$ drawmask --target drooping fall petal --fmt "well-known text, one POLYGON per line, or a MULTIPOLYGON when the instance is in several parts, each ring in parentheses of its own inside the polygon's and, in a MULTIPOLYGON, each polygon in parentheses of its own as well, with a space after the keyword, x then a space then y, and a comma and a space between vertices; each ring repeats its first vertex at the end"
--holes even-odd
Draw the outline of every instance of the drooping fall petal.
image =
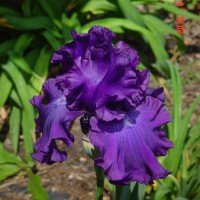
POLYGON ((39 113, 39 117, 35 120, 37 124, 36 133, 39 138, 37 140, 35 144, 35 151, 32 155, 32 157, 42 163, 52 164, 56 162, 61 162, 67 159, 67 153, 58 149, 56 144, 56 140, 62 140, 67 146, 71 146, 74 141, 74 137, 69 131, 69 123, 77 117, 81 115, 81 112, 73 111, 69 111, 67 107, 67 102, 65 97, 61 91, 57 88, 55 79, 48 79, 43 85, 44 95, 37 96, 33 97, 30 101, 37 109, 39 113), (41 136, 38 134, 41 133, 41 136))
MULTIPOLYGON (((102 155, 97 159, 95 161, 95 165, 103 167, 106 175, 111 182, 116 184, 125 185, 130 181, 137 181, 141 183, 151 184, 154 180, 164 178, 170 173, 162 167, 157 160, 155 156, 165 156, 168 149, 173 147, 172 142, 167 139, 164 131, 161 126, 171 121, 171 119, 167 111, 165 110, 163 102, 155 95, 154 97, 147 95, 144 101, 136 108, 130 109, 122 120, 114 120, 111 122, 106 122, 92 117, 91 122, 91 126, 92 128, 89 134, 91 142, 94 146, 98 148, 102 155)), ((156 94, 160 95, 158 89, 156 94)))

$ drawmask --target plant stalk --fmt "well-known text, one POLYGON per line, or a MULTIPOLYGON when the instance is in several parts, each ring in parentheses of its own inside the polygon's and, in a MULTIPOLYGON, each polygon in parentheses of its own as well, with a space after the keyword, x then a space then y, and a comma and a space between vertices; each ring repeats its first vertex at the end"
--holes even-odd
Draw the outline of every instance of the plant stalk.
POLYGON ((95 167, 96 175, 97 179, 96 186, 96 195, 95 200, 101 200, 103 199, 104 185, 104 173, 102 168, 100 167, 95 167))

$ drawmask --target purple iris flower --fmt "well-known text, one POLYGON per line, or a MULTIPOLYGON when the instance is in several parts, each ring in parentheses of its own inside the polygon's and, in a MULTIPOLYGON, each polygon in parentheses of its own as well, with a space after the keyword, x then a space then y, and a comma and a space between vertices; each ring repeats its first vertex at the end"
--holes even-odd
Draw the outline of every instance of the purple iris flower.
POLYGON ((43 86, 44 94, 31 99, 31 103, 39 110, 39 117, 35 120, 37 124, 36 132, 38 138, 35 144, 35 151, 32 155, 32 157, 42 163, 52 164, 56 162, 61 162, 67 159, 67 153, 59 150, 56 145, 56 140, 62 140, 66 145, 71 146, 74 141, 74 137, 69 131, 70 123, 79 116, 87 114, 84 123, 89 123, 84 132, 88 129, 88 136, 92 144, 99 150, 101 154, 94 162, 96 166, 101 166, 110 182, 114 184, 126 185, 131 181, 136 181, 147 184, 151 183, 157 179, 164 178, 170 173, 161 166, 155 156, 165 156, 168 149, 173 147, 172 142, 168 140, 162 126, 171 121, 170 117, 164 106, 165 96, 162 88, 155 89, 148 88, 149 78, 149 70, 139 71, 137 68, 140 62, 137 52, 122 41, 118 42, 114 47, 111 40, 116 36, 109 29, 99 26, 94 26, 89 30, 88 34, 78 34, 72 31, 73 41, 59 48, 52 56, 51 63, 62 63, 63 73, 55 78, 47 80, 43 86))

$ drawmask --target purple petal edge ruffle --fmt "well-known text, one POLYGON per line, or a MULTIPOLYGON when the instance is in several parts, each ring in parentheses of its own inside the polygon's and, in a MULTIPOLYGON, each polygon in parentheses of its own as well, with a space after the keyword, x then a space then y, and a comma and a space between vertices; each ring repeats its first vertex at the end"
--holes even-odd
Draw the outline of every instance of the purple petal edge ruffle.
POLYGON ((67 146, 71 146, 74 141, 73 135, 69 131, 69 123, 83 113, 81 112, 68 111, 66 99, 62 92, 57 88, 55 79, 48 79, 43 85, 44 95, 37 96, 33 97, 30 101, 37 109, 39 113, 39 117, 35 120, 37 124, 36 133, 39 137, 34 145, 35 151, 32 155, 33 159, 34 159, 42 163, 51 164, 58 162, 62 162, 67 159, 67 153, 58 149, 56 144, 56 140, 62 140, 67 146), (42 133, 40 138, 39 133, 42 133))
MULTIPOLYGON (((57 81, 59 86, 67 98, 69 108, 73 110, 86 110, 93 115, 98 115, 98 117, 106 121, 110 121, 114 119, 122 119, 125 114, 123 107, 132 106, 136 106, 144 96, 149 80, 149 71, 145 70, 141 72, 135 68, 140 62, 137 52, 122 41, 118 42, 115 46, 112 46, 112 40, 115 36, 109 29, 98 26, 93 26, 87 34, 78 34, 73 32, 74 41, 61 47, 58 51, 64 56, 67 51, 73 59, 73 65, 63 74, 57 77, 57 81), (113 109, 113 108, 109 106, 116 103, 120 105, 113 109)), ((59 53, 57 51, 52 59, 52 62, 57 61, 64 63, 65 59, 60 56, 55 56, 59 53), (58 58, 55 61, 54 57, 58 58)))
POLYGON ((149 89, 145 100, 137 108, 128 110, 129 111, 122 120, 116 120, 109 122, 98 120, 94 117, 91 118, 91 126, 92 128, 89 134, 91 142, 94 146, 98 148, 102 155, 95 160, 95 165, 103 168, 107 177, 112 184, 125 185, 132 181, 137 181, 140 183, 151 184, 155 180, 163 178, 170 174, 170 173, 161 166, 155 156, 165 156, 168 149, 173 147, 172 142, 167 139, 164 131, 160 127, 172 120, 164 107, 162 94, 159 92, 163 89, 149 89), (148 94, 152 94, 154 96, 149 96, 148 94))

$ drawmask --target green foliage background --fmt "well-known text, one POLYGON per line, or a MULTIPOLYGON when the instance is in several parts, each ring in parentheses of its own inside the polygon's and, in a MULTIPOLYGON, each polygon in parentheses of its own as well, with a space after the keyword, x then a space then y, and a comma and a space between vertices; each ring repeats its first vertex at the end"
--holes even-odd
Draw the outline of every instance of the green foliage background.
MULTIPOLYGON (((118 199, 148 199, 152 200, 169 199, 174 199, 178 200, 191 199, 197 200, 200 199, 200 169, 198 157, 200 150, 198 143, 200 142, 200 121, 193 127, 188 126, 192 114, 200 98, 199 96, 192 104, 184 116, 182 112, 182 86, 177 66, 169 61, 170 57, 166 49, 167 35, 170 35, 176 39, 176 50, 180 51, 184 50, 184 45, 182 36, 176 33, 175 26, 175 16, 180 15, 190 19, 199 20, 198 16, 192 13, 174 6, 173 1, 145 0, 141 1, 119 0, 19 0, 2 0, 0 3, 0 108, 6 105, 11 106, 11 112, 9 118, 9 132, 11 136, 12 142, 13 153, 8 153, 0 142, 0 181, 4 180, 8 177, 16 174, 23 169, 29 178, 29 183, 27 190, 32 193, 32 198, 44 200, 48 198, 48 194, 41 185, 41 178, 33 173, 32 169, 34 165, 34 161, 30 158, 30 153, 33 152, 34 130, 35 126, 34 121, 36 114, 29 102, 31 97, 40 93, 43 82, 47 79, 50 66, 49 61, 54 50, 72 39, 70 34, 71 30, 75 30, 79 33, 87 32, 93 25, 101 25, 107 27, 117 34, 116 41, 120 39, 125 41, 137 50, 141 59, 140 69, 147 67, 151 70, 152 76, 156 80, 155 74, 159 74, 171 80, 171 85, 173 93, 173 123, 169 124, 166 128, 169 138, 174 142, 175 148, 169 152, 169 156, 159 159, 172 173, 167 179, 156 181, 156 188, 149 191, 148 186, 140 185, 132 182, 130 187, 118 188, 118 199), (25 154, 23 159, 18 156, 20 135, 23 135, 25 154), (163 22, 170 12, 174 15, 174 21, 170 24, 163 22), (190 161, 186 160, 186 153, 190 155, 190 161), (137 9, 142 7, 142 11, 137 9)), ((194 0, 186 4, 189 9, 193 9, 198 1, 194 0)))

